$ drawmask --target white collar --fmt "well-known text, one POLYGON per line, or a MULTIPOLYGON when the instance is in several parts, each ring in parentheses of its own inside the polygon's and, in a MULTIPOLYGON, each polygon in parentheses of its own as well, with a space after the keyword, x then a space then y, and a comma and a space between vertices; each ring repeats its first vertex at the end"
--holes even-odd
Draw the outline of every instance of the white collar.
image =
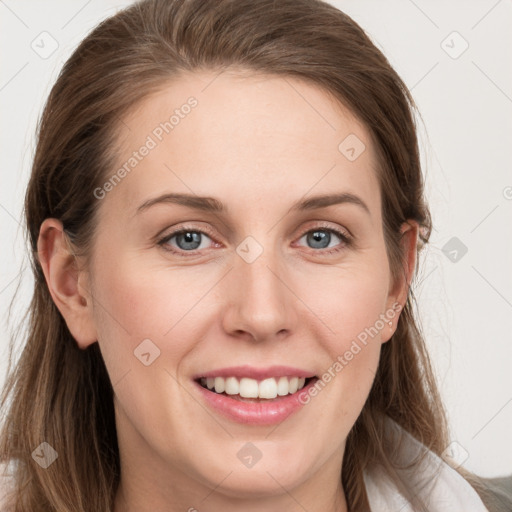
MULTIPOLYGON (((420 497, 427 507, 428 512, 489 512, 472 486, 454 469, 447 463, 419 442, 392 420, 388 418, 386 425, 386 436, 390 435, 389 440, 396 448, 393 462, 400 467, 397 472, 402 482, 411 495, 420 497), (425 454, 425 458, 419 464, 407 469, 407 464, 411 462, 421 454, 425 454)), ((396 485, 382 467, 373 466, 364 472, 364 479, 371 512, 415 512, 414 508, 408 499, 403 496, 396 485)))

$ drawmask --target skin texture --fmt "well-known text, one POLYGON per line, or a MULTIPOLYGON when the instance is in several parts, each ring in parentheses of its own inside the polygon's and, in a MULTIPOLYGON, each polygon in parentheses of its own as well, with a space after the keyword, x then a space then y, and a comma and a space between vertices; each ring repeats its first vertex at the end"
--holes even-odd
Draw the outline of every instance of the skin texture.
POLYGON ((381 346, 394 333, 398 314, 310 402, 277 426, 242 425, 223 417, 205 405, 191 378, 199 372, 243 364, 265 367, 278 363, 322 374, 349 349, 354 339, 397 302, 404 305, 415 262, 417 224, 404 223, 402 240, 407 266, 403 280, 392 282, 384 241, 375 151, 367 129, 322 89, 293 78, 258 76, 229 72, 218 74, 204 72, 181 76, 126 115, 119 131, 119 167, 145 142, 154 129, 192 96, 199 102, 99 203, 99 219, 89 266, 79 271, 67 246, 58 219, 46 219, 41 228, 38 253, 53 298, 81 349, 98 340, 113 386, 122 471, 115 511, 299 511, 345 511, 346 504, 340 478, 345 441, 367 398, 378 364, 381 346), (226 213, 210 213, 175 204, 158 204, 137 213, 137 207, 149 199, 170 192, 214 197, 226 205, 226 213), (289 211, 293 204, 307 197, 345 191, 361 197, 370 212, 350 202, 304 212, 289 211), (186 225, 189 231, 204 231, 199 249, 187 251, 185 241, 174 236, 165 246, 182 254, 169 253, 157 240, 186 225), (337 148, 349 134, 355 134, 367 147, 355 161, 349 161, 337 148), (235 249, 250 235, 264 250, 251 264, 238 255, 235 249), (148 367, 133 354, 143 339, 150 339, 161 352, 148 367), (263 456, 251 469, 242 464, 236 453, 251 441, 263 456), (320 230, 331 238, 327 248, 305 234, 320 230), (353 240, 348 245, 328 229, 351 233, 353 240))

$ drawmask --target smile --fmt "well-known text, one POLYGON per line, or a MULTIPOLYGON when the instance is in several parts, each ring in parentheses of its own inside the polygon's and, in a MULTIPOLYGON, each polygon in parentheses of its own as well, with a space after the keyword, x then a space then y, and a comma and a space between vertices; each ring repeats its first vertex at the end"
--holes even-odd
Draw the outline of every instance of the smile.
POLYGON ((216 377, 200 378, 200 384, 204 387, 218 394, 232 395, 244 398, 275 399, 278 396, 286 396, 297 392, 304 388, 307 379, 303 377, 286 377, 286 376, 269 378, 259 381, 255 379, 245 377, 240 379, 236 377, 232 376, 227 378, 221 377, 216 377))
POLYGON ((277 366, 265 369, 259 369, 247 366, 227 368, 199 375, 194 378, 195 383, 200 394, 210 409, 233 421, 240 423, 258 425, 269 425, 282 422, 295 412, 301 409, 304 405, 299 399, 301 393, 307 392, 309 388, 319 379, 311 373, 296 368, 277 366))

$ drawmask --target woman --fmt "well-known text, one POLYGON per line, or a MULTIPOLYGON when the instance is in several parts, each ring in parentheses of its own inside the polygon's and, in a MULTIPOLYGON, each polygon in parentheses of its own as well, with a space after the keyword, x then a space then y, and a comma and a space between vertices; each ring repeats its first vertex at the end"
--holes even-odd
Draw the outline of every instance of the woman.
POLYGON ((449 445, 443 409, 413 310, 411 284, 422 245, 428 242, 431 224, 423 190, 411 96, 383 55, 349 17, 328 4, 312 0, 164 1, 142 1, 104 21, 85 39, 64 66, 45 107, 25 207, 35 280, 29 336, 18 366, 9 374, 2 401, 6 418, 1 435, 0 459, 11 467, 13 492, 8 505, 16 511, 275 510, 341 511, 394 510, 506 510, 476 476, 452 468, 439 457, 449 445))

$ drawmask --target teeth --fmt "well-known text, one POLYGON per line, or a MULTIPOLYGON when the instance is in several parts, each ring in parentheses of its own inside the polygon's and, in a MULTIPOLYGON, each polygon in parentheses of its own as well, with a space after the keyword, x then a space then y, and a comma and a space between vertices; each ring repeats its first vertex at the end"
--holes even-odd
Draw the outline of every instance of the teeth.
POLYGON ((239 394, 240 388, 239 382, 237 378, 233 377, 227 377, 225 381, 225 393, 231 395, 239 394))
POLYGON ((280 377, 280 378, 277 384, 277 394, 280 396, 284 396, 288 394, 289 388, 289 382, 287 377, 280 377))
POLYGON ((298 378, 296 377, 292 377, 289 381, 289 393, 294 393, 297 391, 298 387, 298 378))
POLYGON ((219 394, 224 392, 229 395, 239 395, 244 398, 255 398, 272 399, 278 396, 285 396, 296 392, 304 387, 306 378, 292 377, 268 378, 258 382, 257 380, 249 378, 243 378, 239 379, 235 377, 209 377, 201 379, 201 384, 209 389, 214 391, 219 394))
POLYGON ((277 389, 278 389, 276 381, 274 378, 269 378, 264 380, 259 383, 259 397, 262 398, 271 399, 276 398, 277 394, 277 389))
POLYGON ((212 388, 215 387, 215 391, 218 393, 220 393, 224 392, 225 388, 225 383, 224 379, 220 377, 216 377, 214 380, 214 386, 212 386, 212 388))

